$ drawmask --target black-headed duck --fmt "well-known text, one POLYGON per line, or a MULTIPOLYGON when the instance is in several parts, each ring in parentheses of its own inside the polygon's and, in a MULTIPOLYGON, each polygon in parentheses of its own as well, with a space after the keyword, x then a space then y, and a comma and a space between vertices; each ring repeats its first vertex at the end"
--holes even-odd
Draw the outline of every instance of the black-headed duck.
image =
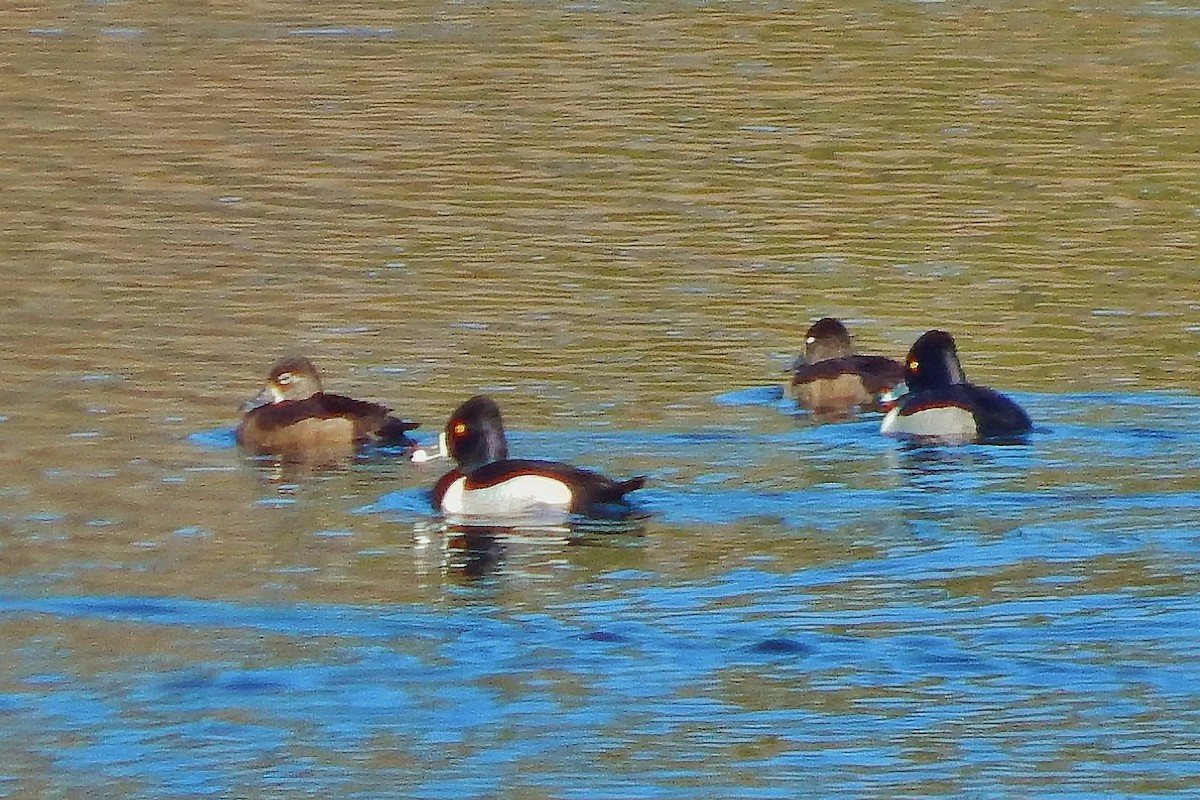
POLYGON ((630 510, 625 495, 644 486, 644 476, 618 481, 592 471, 553 461, 509 458, 507 440, 499 406, 491 397, 480 395, 463 402, 455 411, 445 426, 443 445, 446 451, 459 465, 436 481, 431 498, 433 505, 447 515, 476 519, 496 519, 534 517, 547 510, 587 516, 619 516, 630 510))
POLYGON ((1012 399, 989 388, 968 383, 958 357, 955 341, 950 334, 940 330, 929 330, 912 345, 905 362, 905 381, 907 391, 883 420, 880 432, 886 435, 951 442, 965 442, 1020 438, 1032 431, 1032 423, 1026 412, 1012 399))

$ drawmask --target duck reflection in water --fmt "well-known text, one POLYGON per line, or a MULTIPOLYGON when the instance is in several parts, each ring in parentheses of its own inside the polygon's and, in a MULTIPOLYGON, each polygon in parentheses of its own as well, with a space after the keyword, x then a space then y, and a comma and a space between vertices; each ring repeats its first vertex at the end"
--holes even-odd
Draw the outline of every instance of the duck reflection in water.
POLYGON ((513 529, 490 526, 455 526, 446 527, 445 550, 445 568, 448 573, 470 580, 486 577, 496 571, 503 562, 506 552, 504 535, 513 529))
POLYGON ((641 520, 616 522, 580 521, 574 524, 555 527, 527 528, 515 526, 446 524, 442 526, 441 566, 446 573, 467 580, 481 579, 502 571, 517 572, 561 561, 565 548, 588 547, 622 547, 627 545, 630 537, 639 538, 644 532, 641 520), (510 562, 515 562, 507 571, 504 566, 510 562))

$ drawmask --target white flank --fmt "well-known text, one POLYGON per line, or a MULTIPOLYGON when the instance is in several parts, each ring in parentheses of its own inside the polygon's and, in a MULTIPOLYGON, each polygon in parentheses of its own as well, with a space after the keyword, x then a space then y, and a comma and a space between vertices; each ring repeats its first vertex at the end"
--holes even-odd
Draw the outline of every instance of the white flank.
POLYGON ((444 513, 455 514, 461 514, 462 510, 465 481, 465 477, 458 477, 446 490, 441 501, 441 508, 444 513))
POLYGON ((564 513, 569 510, 572 498, 570 489, 559 480, 539 475, 518 475, 493 486, 481 489, 465 490, 465 478, 459 478, 451 484, 442 499, 442 510, 445 514, 480 519, 498 520, 539 516, 543 511, 552 510, 564 513))
POLYGON ((978 431, 973 414, 963 408, 951 406, 944 406, 922 410, 910 415, 902 416, 898 408, 892 409, 883 419, 880 430, 881 434, 895 436, 929 437, 957 441, 968 441, 976 438, 978 431))

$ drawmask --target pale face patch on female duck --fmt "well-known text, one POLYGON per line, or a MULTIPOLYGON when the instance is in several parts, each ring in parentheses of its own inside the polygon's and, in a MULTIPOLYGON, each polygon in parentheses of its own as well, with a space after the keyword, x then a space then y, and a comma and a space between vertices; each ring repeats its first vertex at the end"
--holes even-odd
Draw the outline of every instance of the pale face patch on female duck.
POLYGON ((242 410, 248 411, 262 406, 284 402, 304 400, 323 391, 320 375, 314 365, 306 358, 298 356, 290 356, 279 360, 272 368, 265 385, 258 395, 246 403, 242 410))
POLYGON ((953 405, 936 405, 923 408, 907 414, 903 413, 900 408, 893 408, 884 418, 880 431, 883 435, 934 438, 947 441, 972 441, 978 436, 978 428, 974 414, 967 409, 953 405))

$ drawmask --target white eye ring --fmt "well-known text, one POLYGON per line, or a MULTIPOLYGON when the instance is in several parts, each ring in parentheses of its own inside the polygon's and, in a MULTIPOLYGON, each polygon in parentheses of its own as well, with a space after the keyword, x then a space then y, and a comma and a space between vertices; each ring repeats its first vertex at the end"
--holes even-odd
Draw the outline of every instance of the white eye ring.
POLYGON ((815 342, 816 341, 816 337, 812 336, 808 336, 806 340, 806 344, 811 344, 815 342))
POLYGON ((292 373, 283 373, 277 378, 277 382, 283 385, 289 384, 293 381, 293 377, 292 373))

